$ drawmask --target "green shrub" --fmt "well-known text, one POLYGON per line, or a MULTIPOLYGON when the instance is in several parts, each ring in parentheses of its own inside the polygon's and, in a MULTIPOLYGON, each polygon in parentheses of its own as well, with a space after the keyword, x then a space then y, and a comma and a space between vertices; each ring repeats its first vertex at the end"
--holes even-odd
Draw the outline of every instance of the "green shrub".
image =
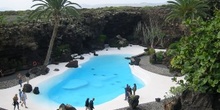
POLYGON ((59 59, 63 53, 70 52, 70 48, 69 44, 64 44, 59 46, 58 46, 54 49, 53 54, 52 54, 55 59, 59 59))
POLYGON ((179 43, 172 43, 169 47, 166 53, 166 55, 172 57, 176 55, 179 49, 178 48, 179 43))
POLYGON ((174 43, 173 43, 169 45, 169 49, 177 49, 178 48, 178 44, 180 43, 176 42, 174 43))
POLYGON ((163 62, 164 56, 164 52, 162 51, 158 52, 156 54, 156 62, 157 64, 161 64, 163 62))
POLYGON ((170 93, 174 95, 175 96, 180 96, 184 90, 185 90, 187 89, 183 86, 179 86, 175 87, 170 87, 170 93))
POLYGON ((160 51, 161 52, 154 53, 150 55, 150 63, 153 64, 161 64, 163 62, 164 56, 164 52, 160 51))
POLYGON ((149 55, 155 54, 155 49, 153 48, 149 48, 147 52, 146 50, 146 54, 149 55))
POLYGON ((152 64, 156 64, 156 54, 154 53, 155 54, 151 54, 149 58, 150 63, 152 64))

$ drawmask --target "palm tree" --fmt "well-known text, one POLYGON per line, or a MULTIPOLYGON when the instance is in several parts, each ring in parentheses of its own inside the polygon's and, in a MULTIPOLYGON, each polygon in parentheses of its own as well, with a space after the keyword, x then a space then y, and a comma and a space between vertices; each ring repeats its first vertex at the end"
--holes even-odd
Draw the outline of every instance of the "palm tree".
POLYGON ((190 34, 190 32, 188 28, 183 24, 183 21, 190 20, 194 20, 198 18, 199 17, 204 18, 208 15, 207 12, 208 10, 209 12, 209 7, 206 3, 206 2, 199 0, 176 0, 174 1, 167 1, 171 7, 171 11, 168 15, 165 20, 168 21, 177 21, 179 26, 182 31, 186 36, 190 34))
POLYGON ((168 15, 166 19, 167 20, 172 20, 177 19, 181 21, 188 19, 194 20, 195 19, 200 16, 201 17, 203 18, 207 16, 206 10, 207 12, 209 9, 208 5, 204 2, 200 0, 176 0, 174 1, 166 1, 170 4, 171 8, 171 12, 168 15))
POLYGON ((74 6, 75 5, 81 8, 81 6, 79 4, 71 2, 72 1, 62 0, 33 0, 33 2, 39 2, 31 7, 31 8, 36 7, 36 9, 30 14, 30 18, 34 18, 36 19, 43 18, 52 19, 52 21, 54 25, 52 36, 50 40, 50 42, 46 57, 44 62, 44 66, 46 66, 50 63, 49 62, 51 55, 55 39, 57 35, 58 29, 59 24, 62 16, 64 15, 71 16, 79 16, 79 14, 77 10, 74 6))

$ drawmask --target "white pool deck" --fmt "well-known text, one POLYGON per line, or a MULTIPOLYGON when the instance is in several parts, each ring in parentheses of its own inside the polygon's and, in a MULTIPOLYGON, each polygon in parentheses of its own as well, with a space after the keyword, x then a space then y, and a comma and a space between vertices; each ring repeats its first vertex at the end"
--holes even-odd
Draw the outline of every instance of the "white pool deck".
MULTIPOLYGON (((163 99, 166 92, 170 93, 169 92, 170 87, 175 86, 176 86, 176 82, 172 82, 171 77, 164 76, 147 71, 143 69, 138 66, 132 65, 130 65, 130 66, 132 73, 138 77, 144 82, 146 86, 142 88, 137 90, 136 94, 140 96, 139 103, 139 104, 144 103, 155 101, 155 98, 159 98, 158 97, 163 99)), ((31 92, 32 93, 27 93, 27 106, 28 106, 27 110, 56 110, 59 108, 60 104, 50 101, 52 102, 43 102, 45 101, 37 102, 33 98, 37 96, 31 92)), ((58 65, 49 65, 50 71, 47 75, 42 75, 30 80, 29 83, 33 86, 31 87, 36 87, 39 83, 57 75, 61 74, 68 69, 64 66, 68 63, 61 63, 58 65), (52 71, 56 68, 60 69, 58 70, 60 71, 52 71)), ((5 89, 0 89, 0 107, 5 108, 9 110, 13 110, 12 99, 16 93, 17 95, 18 93, 18 89, 20 89, 19 85, 13 87, 5 89)), ((108 51, 104 50, 100 51, 96 51, 96 53, 100 55, 113 54, 127 54, 136 55, 142 53, 143 53, 145 48, 137 45, 134 45, 122 48, 119 50, 116 48, 108 48, 108 51)), ((112 110, 128 106, 128 102, 124 100, 124 94, 123 94, 108 102, 99 105, 95 105, 95 110, 112 110)), ((79 62, 79 67, 83 63, 87 61, 92 57, 96 57, 92 54, 84 54, 84 60, 78 60, 79 62)), ((85 110, 85 107, 76 107, 77 110, 85 110)), ((20 106, 20 110, 26 110, 26 108, 20 106)))

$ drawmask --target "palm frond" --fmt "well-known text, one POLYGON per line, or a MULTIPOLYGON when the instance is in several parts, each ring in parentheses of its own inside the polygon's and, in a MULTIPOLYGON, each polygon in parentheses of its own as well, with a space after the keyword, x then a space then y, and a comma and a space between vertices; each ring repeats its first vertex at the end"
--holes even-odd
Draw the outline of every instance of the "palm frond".
POLYGON ((46 18, 50 19, 52 16, 57 17, 62 15, 71 16, 79 17, 79 14, 76 7, 74 6, 77 6, 81 8, 81 6, 79 4, 71 2, 72 1, 64 0, 33 0, 34 2, 37 1, 41 3, 38 3, 32 6, 31 8, 36 7, 38 7, 30 14, 30 18, 34 18, 35 16, 35 19, 38 19, 43 17, 46 18))
POLYGON ((82 8, 79 4, 68 1, 68 4, 64 5, 67 6, 71 6, 75 5, 79 7, 80 8, 82 8))
POLYGON ((208 9, 208 5, 203 2, 202 2, 198 0, 176 0, 174 1, 168 1, 169 5, 170 3, 171 8, 171 12, 169 13, 167 18, 166 19, 167 21, 177 19, 185 20, 186 19, 194 19, 200 16, 203 17, 204 17, 207 15, 205 14, 208 9))

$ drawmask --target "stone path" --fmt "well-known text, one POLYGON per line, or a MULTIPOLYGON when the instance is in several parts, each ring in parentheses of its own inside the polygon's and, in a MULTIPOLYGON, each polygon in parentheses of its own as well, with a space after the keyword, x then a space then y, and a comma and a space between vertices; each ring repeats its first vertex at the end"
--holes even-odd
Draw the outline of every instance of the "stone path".
POLYGON ((173 76, 169 71, 169 70, 165 65, 159 64, 154 64, 156 65, 151 64, 149 60, 149 56, 143 55, 145 56, 140 56, 141 60, 139 64, 140 67, 144 69, 154 73, 157 74, 168 76, 172 77, 173 76))

